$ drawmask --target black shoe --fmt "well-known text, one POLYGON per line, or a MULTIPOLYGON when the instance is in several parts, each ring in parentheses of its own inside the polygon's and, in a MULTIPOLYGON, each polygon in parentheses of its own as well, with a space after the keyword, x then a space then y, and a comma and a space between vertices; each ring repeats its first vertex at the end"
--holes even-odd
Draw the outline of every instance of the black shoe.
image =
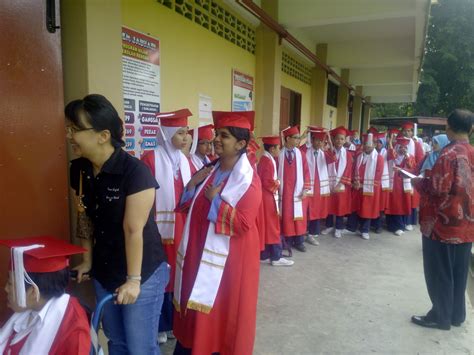
POLYGON ((413 323, 423 327, 430 328, 445 330, 450 330, 450 325, 442 325, 430 320, 425 316, 412 316, 411 320, 413 323))
POLYGON ((383 229, 381 228, 377 228, 375 231, 376 234, 381 234, 383 231, 383 229))
POLYGON ((456 327, 460 327, 462 324, 462 322, 452 322, 451 325, 456 327))
POLYGON ((306 252, 306 248, 304 244, 297 244, 299 245, 294 245, 293 248, 301 252, 306 252))

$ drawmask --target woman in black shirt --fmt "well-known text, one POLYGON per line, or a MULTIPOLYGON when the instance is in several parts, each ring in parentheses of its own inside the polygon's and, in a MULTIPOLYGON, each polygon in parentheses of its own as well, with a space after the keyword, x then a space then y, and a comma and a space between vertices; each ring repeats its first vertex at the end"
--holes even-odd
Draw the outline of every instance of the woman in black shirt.
POLYGON ((169 278, 169 267, 165 261, 165 256, 152 211, 157 183, 147 167, 140 161, 122 150, 123 142, 123 124, 117 112, 109 101, 101 95, 88 95, 84 99, 71 101, 65 108, 67 123, 67 137, 71 144, 74 154, 81 157, 71 162, 70 173, 71 186, 78 194, 82 187, 82 201, 93 224, 93 235, 88 239, 82 239, 82 244, 90 251, 84 255, 82 264, 76 267, 79 282, 87 278, 86 273, 90 271, 93 278, 97 299, 103 298, 107 293, 117 293, 116 305, 109 303, 104 310, 103 319, 104 332, 109 340, 109 353, 159 354, 159 349, 156 344, 159 316, 165 287, 169 278))

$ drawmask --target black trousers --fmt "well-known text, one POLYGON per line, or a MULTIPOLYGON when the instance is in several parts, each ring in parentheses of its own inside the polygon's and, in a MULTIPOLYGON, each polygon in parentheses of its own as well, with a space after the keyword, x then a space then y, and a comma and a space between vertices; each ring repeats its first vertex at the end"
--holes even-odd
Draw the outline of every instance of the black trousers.
POLYGON ((454 244, 447 244, 424 237, 422 239, 424 272, 428 293, 432 303, 432 308, 427 315, 428 319, 444 326, 454 324, 458 325, 465 321, 466 315, 465 296, 471 252, 472 243, 454 244))

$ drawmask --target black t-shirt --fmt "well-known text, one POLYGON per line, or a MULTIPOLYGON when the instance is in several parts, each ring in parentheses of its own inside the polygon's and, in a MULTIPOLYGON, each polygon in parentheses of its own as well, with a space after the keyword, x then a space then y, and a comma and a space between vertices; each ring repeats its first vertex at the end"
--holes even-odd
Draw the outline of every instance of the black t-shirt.
MULTIPOLYGON (((86 213, 92 220, 94 227, 92 276, 101 283, 103 287, 112 292, 126 281, 127 270, 123 224, 127 196, 151 188, 159 188, 158 184, 148 168, 144 163, 119 148, 112 155, 104 164, 100 173, 94 178, 92 165, 90 161, 84 158, 75 159, 71 162, 70 173, 71 186, 78 195, 80 173, 82 173, 82 192, 84 196, 83 201, 86 207, 86 213)), ((160 235, 154 219, 154 210, 152 207, 143 231, 143 255, 141 275, 143 284, 166 258, 161 242, 160 235)))

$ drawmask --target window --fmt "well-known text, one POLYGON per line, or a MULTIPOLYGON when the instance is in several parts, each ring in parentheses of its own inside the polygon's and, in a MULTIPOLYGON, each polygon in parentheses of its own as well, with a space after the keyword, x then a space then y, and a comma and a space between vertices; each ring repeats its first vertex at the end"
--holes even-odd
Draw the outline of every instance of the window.
POLYGON ((331 81, 329 79, 328 81, 327 100, 327 104, 334 107, 337 107, 337 103, 338 93, 339 86, 331 81))

